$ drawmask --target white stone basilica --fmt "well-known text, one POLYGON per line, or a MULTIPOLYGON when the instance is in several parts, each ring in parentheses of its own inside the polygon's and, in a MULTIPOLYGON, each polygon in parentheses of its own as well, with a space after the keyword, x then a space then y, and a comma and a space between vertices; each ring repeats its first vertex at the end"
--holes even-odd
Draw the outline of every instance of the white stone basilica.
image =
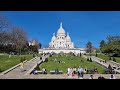
POLYGON ((53 52, 58 53, 62 52, 66 53, 70 53, 71 52, 77 55, 78 54, 82 53, 86 53, 86 49, 84 48, 74 48, 74 45, 72 41, 71 43, 71 39, 68 32, 66 36, 66 33, 62 26, 62 23, 60 23, 60 28, 59 28, 56 36, 54 32, 53 34, 50 44, 49 42, 49 47, 47 48, 43 48, 38 50, 40 54, 41 53, 52 53, 53 52))
POLYGON ((74 45, 72 41, 71 43, 71 39, 68 32, 66 36, 66 34, 65 31, 62 26, 62 22, 61 21, 60 28, 58 30, 56 37, 54 32, 53 35, 53 36, 50 43, 49 44, 49 48, 62 49, 73 49, 74 47, 74 45))

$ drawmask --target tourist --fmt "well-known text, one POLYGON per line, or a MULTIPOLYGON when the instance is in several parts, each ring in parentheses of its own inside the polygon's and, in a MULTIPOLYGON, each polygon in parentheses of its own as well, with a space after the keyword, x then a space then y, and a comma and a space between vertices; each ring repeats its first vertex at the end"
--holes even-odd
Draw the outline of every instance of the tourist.
POLYGON ((47 74, 47 71, 45 67, 45 74, 47 74))
POLYGON ((22 62, 21 61, 20 66, 21 72, 25 71, 24 70, 24 63, 22 62))
POLYGON ((59 71, 56 67, 55 72, 56 76, 59 72, 59 71))
POLYGON ((106 79, 101 75, 97 78, 100 79, 106 79))
POLYGON ((83 77, 84 71, 82 67, 81 69, 79 65, 78 72, 78 78, 83 77))
POLYGON ((112 74, 110 78, 111 79, 116 79, 114 75, 112 74))
POLYGON ((77 77, 83 77, 84 73, 84 71, 82 67, 80 69, 80 65, 78 71, 79 76, 77 77))
POLYGON ((45 68, 42 69, 42 74, 45 74, 45 68))
POLYGON ((75 76, 74 67, 72 70, 72 77, 75 76))
POLYGON ((78 68, 78 79, 80 76, 80 71, 79 73, 80 69, 80 65, 78 68))
POLYGON ((70 68, 68 66, 67 73, 68 77, 70 74, 70 68))
POLYGON ((72 73, 73 71, 71 67, 70 66, 69 77, 72 77, 72 73))
POLYGON ((92 76, 91 74, 89 79, 93 79, 93 74, 92 76))
POLYGON ((87 73, 88 71, 87 66, 84 70, 84 73, 87 73))
POLYGON ((73 70, 74 74, 76 74, 76 67, 74 67, 73 70))
POLYGON ((97 73, 98 73, 98 71, 96 67, 94 67, 94 72, 97 73))
POLYGON ((37 74, 38 73, 36 69, 34 68, 32 72, 34 73, 32 74, 37 74))

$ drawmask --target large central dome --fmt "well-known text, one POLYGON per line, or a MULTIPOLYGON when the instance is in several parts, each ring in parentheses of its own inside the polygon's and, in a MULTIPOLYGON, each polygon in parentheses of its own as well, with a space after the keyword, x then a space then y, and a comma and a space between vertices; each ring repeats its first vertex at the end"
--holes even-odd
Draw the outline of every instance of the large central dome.
POLYGON ((74 47, 73 41, 72 43, 69 35, 69 33, 67 33, 67 36, 65 31, 62 27, 62 22, 60 23, 60 27, 57 32, 57 33, 56 37, 54 32, 53 35, 53 36, 50 43, 49 42, 49 46, 50 48, 59 49, 73 49, 74 47))
POLYGON ((60 28, 58 30, 57 34, 65 34, 65 31, 62 27, 62 23, 61 21, 60 28))

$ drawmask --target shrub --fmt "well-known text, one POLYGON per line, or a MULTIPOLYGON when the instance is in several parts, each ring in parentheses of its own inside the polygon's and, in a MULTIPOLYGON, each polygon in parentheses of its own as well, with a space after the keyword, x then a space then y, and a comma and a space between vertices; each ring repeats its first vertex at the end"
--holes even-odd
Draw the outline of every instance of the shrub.
POLYGON ((92 62, 92 61, 91 57, 89 61, 92 62))
POLYGON ((45 62, 48 62, 48 58, 47 59, 46 57, 45 62))
POLYGON ((116 62, 115 56, 114 58, 113 56, 113 61, 116 62))
POLYGON ((1 68, 0 67, 0 72, 2 72, 1 68))
POLYGON ((51 53, 50 56, 51 57, 52 57, 51 53))
POLYGON ((96 52, 96 58, 98 56, 96 52))
POLYGON ((21 62, 23 62, 23 58, 21 56, 20 61, 21 62))
POLYGON ((89 61, 89 58, 87 58, 87 61, 89 61))
POLYGON ((112 60, 110 56, 109 59, 110 60, 112 60))
POLYGON ((26 59, 26 57, 24 57, 23 60, 24 62, 26 59))
POLYGON ((33 54, 33 57, 35 57, 35 54, 33 54))

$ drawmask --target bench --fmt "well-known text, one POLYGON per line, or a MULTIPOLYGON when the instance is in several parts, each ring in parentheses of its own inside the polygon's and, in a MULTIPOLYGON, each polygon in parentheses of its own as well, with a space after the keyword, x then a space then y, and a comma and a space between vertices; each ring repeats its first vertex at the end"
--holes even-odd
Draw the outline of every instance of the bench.
POLYGON ((55 70, 50 70, 50 74, 55 74, 55 70))
POLYGON ((64 72, 62 70, 58 70, 58 72, 57 72, 54 70, 50 70, 50 74, 62 74, 64 72))
POLYGON ((58 73, 61 74, 64 72, 61 70, 59 70, 58 73))
POLYGON ((37 72, 38 74, 42 74, 42 70, 38 70, 37 72))
POLYGON ((40 70, 35 70, 37 71, 33 71, 33 74, 42 74, 42 71, 40 70))

